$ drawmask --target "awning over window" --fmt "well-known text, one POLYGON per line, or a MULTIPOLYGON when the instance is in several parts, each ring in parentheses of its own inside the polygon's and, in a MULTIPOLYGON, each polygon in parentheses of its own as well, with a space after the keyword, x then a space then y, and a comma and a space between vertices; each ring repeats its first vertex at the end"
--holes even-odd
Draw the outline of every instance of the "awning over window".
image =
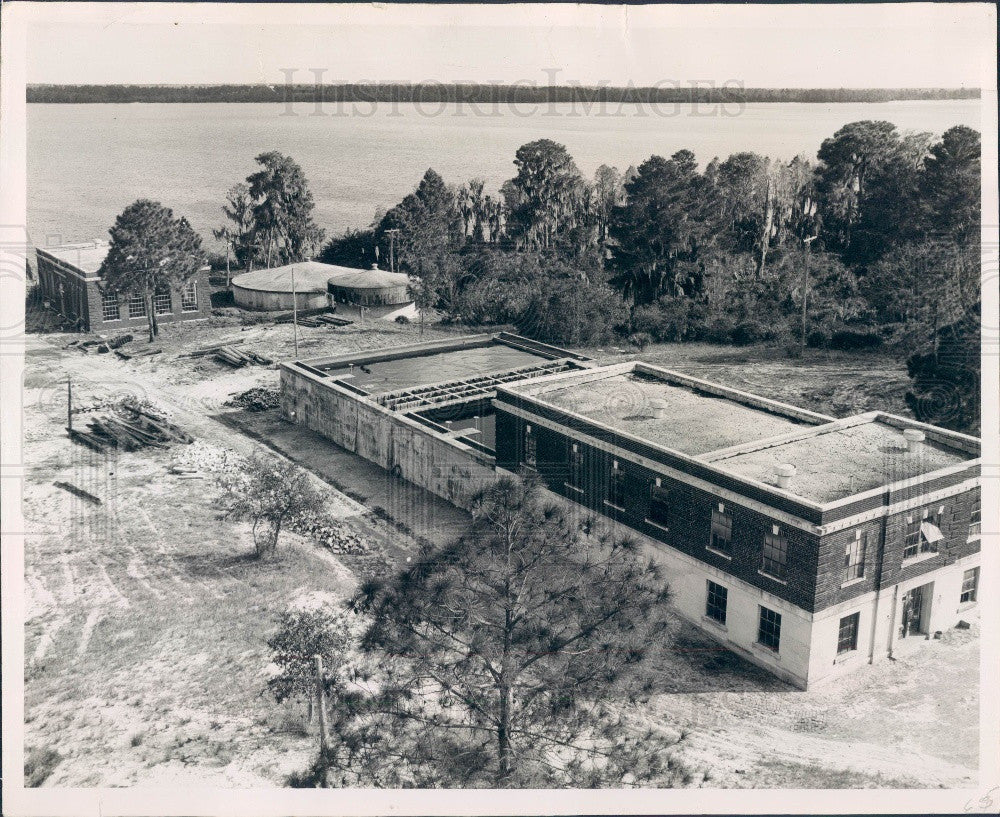
POLYGON ((938 527, 932 523, 925 521, 921 523, 920 531, 922 536, 928 543, 933 544, 943 541, 944 537, 942 533, 938 527))

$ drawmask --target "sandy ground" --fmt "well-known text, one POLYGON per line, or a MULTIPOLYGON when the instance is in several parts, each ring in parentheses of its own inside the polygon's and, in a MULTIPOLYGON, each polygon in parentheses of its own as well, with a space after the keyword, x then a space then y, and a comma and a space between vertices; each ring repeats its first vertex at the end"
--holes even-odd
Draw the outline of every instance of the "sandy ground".
MULTIPOLYGON (((26 541, 26 756, 40 764, 45 752, 59 752, 47 762, 45 786, 146 785, 277 786, 306 763, 317 742, 299 707, 277 707, 265 694, 266 639, 279 612, 304 595, 319 593, 342 599, 357 585, 351 558, 337 558, 292 533, 284 534, 281 560, 263 564, 247 558, 251 545, 247 527, 218 520, 210 483, 168 475, 171 451, 132 453, 106 463, 65 436, 65 378, 72 374, 77 401, 122 393, 143 394, 171 412, 173 420, 206 444, 244 454, 266 445, 299 460, 329 492, 329 509, 400 561, 416 549, 419 537, 444 538, 462 530, 464 515, 385 478, 379 471, 307 431, 281 423, 274 411, 255 415, 221 408, 229 394, 256 385, 277 385, 277 371, 262 366, 234 371, 210 360, 177 359, 174 353, 129 362, 62 349, 71 334, 27 337, 24 511, 31 534, 26 541), (89 507, 52 484, 57 479, 71 482, 106 497, 100 508, 89 507)), ((674 759, 689 785, 738 787, 951 786, 971 783, 976 765, 978 636, 976 626, 918 646, 915 654, 861 670, 837 685, 802 694, 717 648, 687 628, 663 671, 664 688, 651 704, 627 715, 683 736, 674 759)), ((243 332, 260 353, 280 358, 291 352, 291 327, 168 327, 160 344, 194 348, 243 332)), ((766 381, 782 400, 807 383, 830 378, 808 367, 764 361, 760 368, 733 362, 719 364, 717 380, 748 388, 747 377, 766 381)), ((390 327, 379 332, 300 329, 317 355, 416 340, 416 328, 390 327)), ((697 354, 674 366, 709 376, 697 354)), ((678 358, 674 348, 655 352, 678 358)))

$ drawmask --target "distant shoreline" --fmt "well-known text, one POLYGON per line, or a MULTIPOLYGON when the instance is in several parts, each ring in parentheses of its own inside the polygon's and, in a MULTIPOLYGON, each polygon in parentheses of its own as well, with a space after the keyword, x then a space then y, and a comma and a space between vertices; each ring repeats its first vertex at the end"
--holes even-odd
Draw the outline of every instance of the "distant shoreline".
POLYGON ((977 88, 901 89, 798 89, 742 88, 730 85, 704 87, 608 87, 452 84, 431 83, 421 84, 380 84, 292 85, 27 85, 26 103, 73 104, 100 103, 309 103, 455 103, 477 105, 564 103, 597 104, 739 104, 765 103, 868 103, 981 99, 981 90, 977 88))

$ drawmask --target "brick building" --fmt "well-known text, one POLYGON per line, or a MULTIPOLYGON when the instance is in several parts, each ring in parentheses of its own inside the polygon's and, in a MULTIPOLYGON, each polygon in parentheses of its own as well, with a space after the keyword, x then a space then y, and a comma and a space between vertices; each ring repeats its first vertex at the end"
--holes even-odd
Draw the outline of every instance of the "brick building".
MULTIPOLYGON (((142 295, 114 294, 104 290, 99 271, 109 248, 108 242, 96 240, 36 249, 38 285, 41 297, 81 331, 105 332, 123 328, 140 328, 147 325, 146 304, 142 295)), ((158 323, 206 318, 210 313, 211 306, 208 265, 198 271, 197 276, 182 287, 158 293, 154 296, 153 305, 158 323)))
POLYGON ((601 366, 565 351, 501 333, 281 365, 282 411, 286 418, 314 429, 349 450, 461 507, 468 507, 471 495, 504 472, 536 471, 553 497, 596 528, 607 527, 636 538, 665 566, 678 612, 732 650, 801 688, 895 653, 956 623, 978 596, 980 544, 980 440, 878 411, 837 419, 638 362, 601 366))
POLYGON ((727 646, 801 688, 891 653, 955 624, 978 596, 980 537, 979 440, 877 411, 838 420, 636 362, 499 387, 495 399, 497 469, 534 469, 550 490, 601 524, 639 539, 667 569, 677 611, 727 646))

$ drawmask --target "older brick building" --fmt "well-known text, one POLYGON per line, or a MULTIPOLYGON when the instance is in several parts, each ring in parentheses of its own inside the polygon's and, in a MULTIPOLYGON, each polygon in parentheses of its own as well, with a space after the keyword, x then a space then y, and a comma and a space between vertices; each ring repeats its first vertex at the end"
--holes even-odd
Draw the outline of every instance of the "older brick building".
MULTIPOLYGON (((140 328, 147 325, 146 305, 142 295, 125 293, 115 294, 104 290, 99 271, 109 248, 108 242, 96 240, 36 249, 38 282, 41 297, 53 308, 82 331, 104 332, 122 328, 140 328)), ((157 293, 152 302, 158 322, 166 322, 206 318, 210 314, 211 304, 207 265, 198 272, 197 276, 182 287, 157 293)))
POLYGON ((838 420, 640 363, 627 363, 500 387, 496 396, 496 467, 513 471, 526 467, 536 471, 550 489, 601 523, 637 537, 667 566, 678 611, 730 648, 801 687, 900 649, 956 623, 977 598, 979 573, 979 440, 877 411, 838 420))

